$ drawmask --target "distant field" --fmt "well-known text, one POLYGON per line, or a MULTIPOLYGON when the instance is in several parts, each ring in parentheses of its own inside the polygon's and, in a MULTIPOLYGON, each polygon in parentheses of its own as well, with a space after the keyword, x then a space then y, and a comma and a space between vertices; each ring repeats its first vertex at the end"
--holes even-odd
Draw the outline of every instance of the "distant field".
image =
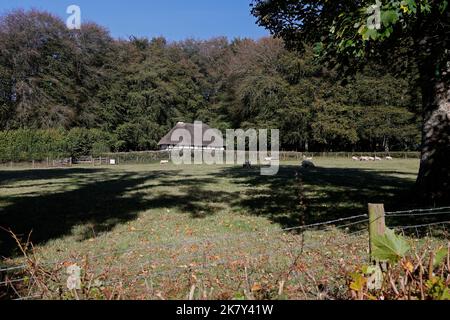
MULTIPOLYGON (((290 298, 304 298, 314 294, 314 281, 329 284, 329 294, 339 295, 342 288, 335 284, 333 270, 350 269, 367 260, 367 238, 365 225, 357 225, 346 229, 310 230, 305 234, 282 232, 281 229, 331 220, 366 213, 368 202, 384 202, 388 210, 402 209, 414 205, 406 193, 413 185, 419 164, 417 160, 400 160, 377 162, 355 162, 344 159, 320 159, 315 159, 316 169, 300 170, 301 184, 295 177, 300 165, 290 162, 282 163, 279 175, 272 177, 259 176, 259 169, 245 169, 235 166, 211 166, 137 165, 110 167, 78 167, 48 170, 15 170, 3 169, 0 173, 0 224, 25 237, 32 230, 31 238, 40 262, 49 262, 55 269, 68 261, 77 261, 92 278, 99 279, 100 297, 120 294, 119 298, 186 298, 194 284, 199 295, 211 298, 239 298, 256 285, 264 288, 254 291, 271 298, 279 292, 278 283, 286 276, 288 280, 282 294, 290 298), (291 275, 293 269, 311 270, 297 277, 291 275), (307 258, 300 263, 296 257, 305 251, 307 258), (338 262, 345 258, 348 263, 344 268, 338 262)), ((0 251, 2 256, 13 258, 5 261, 8 265, 20 263, 16 246, 4 232, 0 232, 0 251)))

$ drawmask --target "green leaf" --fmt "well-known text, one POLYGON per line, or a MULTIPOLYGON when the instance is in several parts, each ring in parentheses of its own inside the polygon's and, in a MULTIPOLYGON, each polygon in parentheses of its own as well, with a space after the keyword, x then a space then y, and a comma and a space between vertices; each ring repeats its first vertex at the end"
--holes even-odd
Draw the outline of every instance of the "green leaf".
POLYGON ((425 3, 421 4, 421 11, 425 13, 430 13, 432 10, 431 5, 427 2, 423 2, 425 3))
POLYGON ((375 259, 381 261, 386 261, 392 263, 397 263, 400 259, 404 257, 406 253, 411 249, 407 242, 403 237, 396 235, 393 230, 387 229, 383 236, 373 236, 373 250, 372 254, 375 259))
POLYGON ((239 292, 235 294, 234 299, 237 300, 245 300, 245 295, 243 293, 239 292))
POLYGON ((363 24, 363 25, 360 26, 358 30, 358 34, 362 35, 367 29, 367 26, 363 24))
POLYGON ((448 1, 446 0, 444 1, 441 3, 440 3, 439 7, 440 13, 442 13, 447 9, 448 5, 448 1))
POLYGON ((386 28, 386 30, 384 34, 387 38, 388 37, 393 33, 393 29, 391 25, 390 27, 386 28))
POLYGON ((441 297, 441 300, 450 300, 450 290, 449 288, 445 288, 443 293, 441 297))
POLYGON ((324 46, 322 42, 318 42, 314 44, 313 50, 315 54, 319 54, 324 51, 324 46))
POLYGON ((441 249, 437 251, 435 256, 434 258, 433 265, 435 268, 439 266, 444 260, 445 259, 447 258, 448 254, 448 248, 441 248, 441 249))
POLYGON ((407 14, 411 13, 416 14, 417 12, 417 5, 415 0, 405 0, 400 3, 401 6, 400 7, 403 11, 403 12, 407 14))
POLYGON ((378 35, 378 34, 377 30, 373 29, 368 29, 370 28, 365 27, 362 32, 362 37, 364 41, 366 41, 370 39, 376 40, 378 35))
POLYGON ((399 15, 397 11, 393 10, 386 10, 388 11, 383 11, 381 14, 381 21, 383 25, 387 27, 398 22, 399 18, 399 15))
POLYGON ((350 289, 357 292, 363 291, 364 288, 367 282, 367 279, 362 274, 358 273, 353 273, 352 275, 351 273, 352 280, 353 280, 350 285, 350 289))

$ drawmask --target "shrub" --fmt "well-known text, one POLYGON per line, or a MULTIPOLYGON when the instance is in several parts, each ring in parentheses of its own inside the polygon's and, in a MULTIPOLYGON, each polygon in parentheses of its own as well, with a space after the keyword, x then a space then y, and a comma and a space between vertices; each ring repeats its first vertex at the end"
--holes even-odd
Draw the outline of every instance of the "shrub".
POLYGON ((97 156, 103 153, 114 151, 117 144, 117 140, 115 135, 96 129, 73 128, 69 131, 62 129, 34 130, 30 129, 22 129, 10 131, 0 131, 0 161, 2 163, 11 161, 15 162, 32 161, 30 160, 42 161, 48 158, 54 159, 68 157, 92 156, 97 156))
POLYGON ((349 287, 352 299, 361 300, 450 300, 450 246, 437 249, 421 249, 425 252, 411 253, 411 249, 403 237, 396 235, 389 229, 385 236, 379 236, 375 239, 373 255, 379 263, 369 266, 363 266, 350 275, 349 287))

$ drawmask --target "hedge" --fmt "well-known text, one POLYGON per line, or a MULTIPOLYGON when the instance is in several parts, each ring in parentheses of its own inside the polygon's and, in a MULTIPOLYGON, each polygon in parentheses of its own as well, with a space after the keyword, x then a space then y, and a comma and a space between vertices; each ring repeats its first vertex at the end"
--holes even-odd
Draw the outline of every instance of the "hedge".
POLYGON ((107 133, 97 129, 91 129, 75 128, 70 130, 59 129, 39 130, 24 129, 9 131, 0 131, 0 162, 20 162, 33 160, 42 161, 47 158, 54 159, 85 156, 91 155, 97 156, 103 153, 114 151, 117 144, 117 139, 113 134, 107 133))

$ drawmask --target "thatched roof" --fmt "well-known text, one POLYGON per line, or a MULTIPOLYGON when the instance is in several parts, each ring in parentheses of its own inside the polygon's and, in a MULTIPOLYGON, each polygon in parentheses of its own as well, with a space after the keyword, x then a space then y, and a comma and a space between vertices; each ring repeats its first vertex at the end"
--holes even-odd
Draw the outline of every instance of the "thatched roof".
MULTIPOLYGON (((162 138, 158 144, 159 146, 166 145, 190 146, 203 147, 210 147, 219 148, 223 147, 223 141, 214 141, 214 137, 212 140, 205 140, 203 136, 201 137, 201 141, 194 141, 194 124, 179 122, 169 133, 162 138), (185 129, 179 131, 181 132, 176 134, 177 138, 180 134, 184 137, 177 140, 173 140, 172 136, 175 131, 181 129, 185 129), (190 134, 191 144, 189 141, 188 132, 190 134), (186 134, 183 136, 183 132, 186 134)), ((209 126, 203 123, 202 122, 201 128, 202 126, 202 135, 208 130, 212 130, 209 126)))

